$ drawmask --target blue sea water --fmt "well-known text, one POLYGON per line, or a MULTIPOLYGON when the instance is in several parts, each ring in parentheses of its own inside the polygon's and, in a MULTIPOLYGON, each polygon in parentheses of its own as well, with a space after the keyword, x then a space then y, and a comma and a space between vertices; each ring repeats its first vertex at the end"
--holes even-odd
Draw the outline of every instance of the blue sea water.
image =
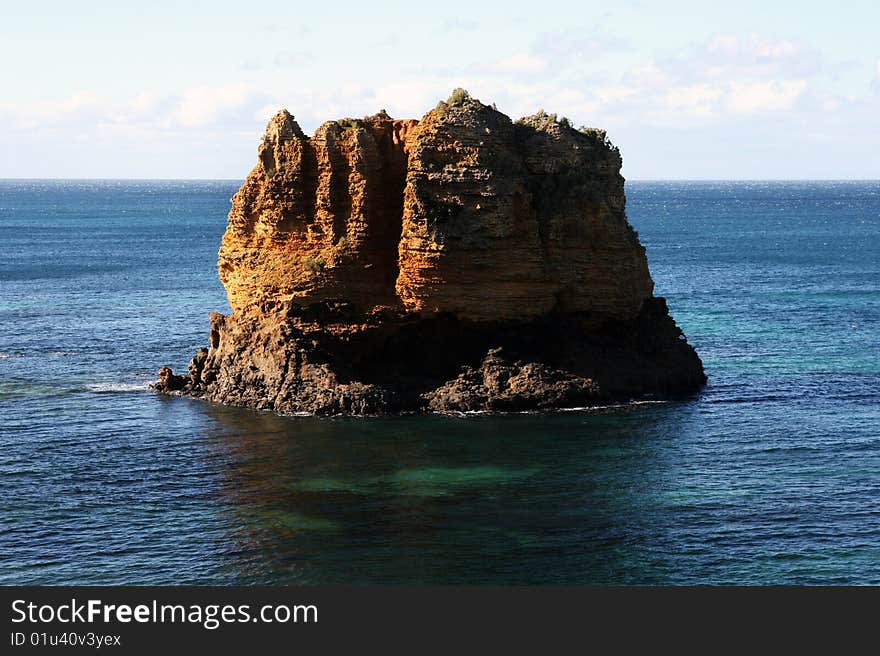
POLYGON ((234 181, 6 181, 0 191, 0 584, 283 584, 310 583, 880 584, 880 182, 629 182, 628 214, 647 249, 656 289, 703 358, 710 384, 692 400, 573 412, 500 416, 415 416, 375 419, 288 418, 155 395, 145 387, 163 363, 182 369, 195 349, 207 343, 208 312, 229 310, 214 266, 234 181))

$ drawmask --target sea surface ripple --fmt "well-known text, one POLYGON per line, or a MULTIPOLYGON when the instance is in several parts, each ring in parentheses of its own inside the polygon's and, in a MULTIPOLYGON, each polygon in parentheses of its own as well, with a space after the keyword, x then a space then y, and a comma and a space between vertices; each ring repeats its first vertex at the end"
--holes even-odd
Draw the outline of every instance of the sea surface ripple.
POLYGON ((207 343, 208 312, 229 310, 214 265, 235 181, 0 181, 0 584, 259 584, 379 583, 576 584, 878 584, 880 572, 880 182, 628 182, 628 216, 645 244, 657 290, 704 360, 710 384, 693 399, 549 414, 432 416, 356 419, 277 416, 155 395, 146 388, 161 364, 184 368, 194 349, 207 343))

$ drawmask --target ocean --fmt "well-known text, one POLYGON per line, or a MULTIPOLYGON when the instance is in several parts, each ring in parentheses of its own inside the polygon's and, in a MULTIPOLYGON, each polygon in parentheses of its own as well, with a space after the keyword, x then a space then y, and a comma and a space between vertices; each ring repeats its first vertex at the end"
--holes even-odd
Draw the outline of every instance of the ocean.
POLYGON ((208 343, 208 312, 229 310, 214 265, 236 181, 0 181, 0 584, 321 584, 325 583, 542 584, 880 584, 880 182, 628 182, 628 215, 646 247, 656 290, 703 359, 710 383, 688 400, 542 414, 341 418, 284 417, 156 395, 146 387, 163 363, 183 371, 194 350, 208 343))

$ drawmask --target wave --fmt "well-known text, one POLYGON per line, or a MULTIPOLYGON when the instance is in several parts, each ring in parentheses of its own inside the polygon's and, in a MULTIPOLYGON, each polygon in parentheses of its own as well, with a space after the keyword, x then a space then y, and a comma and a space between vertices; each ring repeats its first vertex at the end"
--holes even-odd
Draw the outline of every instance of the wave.
POLYGON ((612 404, 563 408, 555 410, 557 412, 582 412, 613 409, 628 408, 633 406, 650 405, 661 405, 670 403, 666 400, 634 400, 612 404))
POLYGON ((150 382, 109 382, 70 386, 64 385, 32 383, 17 381, 0 381, 0 399, 6 400, 15 398, 58 397, 86 393, 102 394, 125 393, 138 393, 148 391, 150 382))
MULTIPOLYGON (((671 403, 667 400, 634 400, 612 404, 585 406, 521 410, 476 410, 458 411, 454 410, 444 411, 409 411, 400 413, 401 416, 415 416, 424 414, 431 415, 464 418, 486 416, 535 415, 545 415, 557 413, 588 412, 627 409, 637 406, 650 405, 661 405, 671 403)), ((352 415, 339 414, 326 416, 326 418, 360 419, 381 418, 386 418, 390 415, 380 414, 352 415)), ((278 412, 279 416, 299 418, 320 416, 313 412, 305 411, 278 412)))
POLYGON ((113 382, 111 383, 97 383, 85 385, 85 389, 94 393, 127 393, 148 391, 150 383, 146 382, 134 383, 127 383, 113 382))
POLYGON ((5 359, 42 358, 49 356, 52 357, 67 357, 79 355, 82 353, 81 352, 75 351, 50 351, 48 352, 36 352, 32 353, 12 352, 0 352, 0 360, 5 359))
POLYGON ((804 397, 804 394, 794 394, 774 394, 750 396, 739 396, 726 398, 708 399, 705 401, 710 404, 735 404, 748 403, 771 402, 786 401, 799 399, 804 397))
POLYGON ((582 406, 535 409, 514 411, 494 410, 481 410, 436 412, 432 414, 461 417, 515 415, 544 415, 557 413, 592 412, 626 409, 636 406, 669 404, 668 400, 634 400, 630 401, 609 404, 582 406))

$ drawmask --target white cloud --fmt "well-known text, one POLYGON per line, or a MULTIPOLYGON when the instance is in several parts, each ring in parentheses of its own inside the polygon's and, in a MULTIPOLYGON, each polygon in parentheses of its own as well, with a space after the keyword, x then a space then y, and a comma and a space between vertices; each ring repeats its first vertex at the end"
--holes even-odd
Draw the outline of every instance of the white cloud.
POLYGON ((93 92, 76 92, 70 96, 57 101, 22 103, 0 103, 0 111, 9 118, 12 125, 19 129, 25 130, 46 129, 59 125, 86 123, 107 110, 110 106, 93 92))
POLYGON ((128 110, 136 113, 149 112, 155 111, 159 106, 163 99, 158 94, 143 92, 135 97, 128 105, 128 110))
POLYGON ((534 75, 544 72, 547 66, 547 62, 543 58, 533 54, 525 52, 520 52, 499 60, 490 66, 490 70, 498 73, 534 75))
POLYGON ((799 51, 798 45, 788 40, 778 40, 780 41, 765 42, 757 44, 754 51, 757 59, 778 59, 795 56, 799 51))
POLYGON ((807 54, 812 50, 803 44, 787 39, 776 39, 756 34, 744 35, 719 34, 697 49, 730 63, 762 62, 774 60, 783 60, 801 57, 807 54))
POLYGON ((757 112, 775 112, 791 109, 794 103, 804 91, 807 85, 805 80, 789 80, 787 81, 762 81, 758 82, 736 81, 731 83, 728 99, 728 105, 732 112, 742 114, 753 114, 757 112))
POLYGON ((594 58, 606 54, 626 51, 630 49, 630 45, 624 40, 609 34, 596 30, 584 33, 580 28, 576 30, 563 30, 542 34, 535 41, 531 51, 540 56, 552 55, 554 59, 574 60, 588 56, 594 58))
POLYGON ((727 34, 719 34, 710 39, 705 48, 708 52, 721 53, 729 56, 734 55, 740 50, 740 41, 739 36, 727 34))
POLYGON ((584 83, 584 88, 595 105, 592 113, 596 122, 620 125, 652 125, 670 127, 680 125, 683 117, 706 125, 747 115, 756 119, 794 110, 799 103, 820 111, 827 96, 809 90, 823 88, 816 81, 822 66, 816 50, 807 44, 759 35, 718 34, 703 42, 669 55, 641 61, 624 72, 616 83, 612 78, 599 84, 584 83))
POLYGON ((94 93, 88 92, 81 92, 74 95, 51 108, 46 108, 47 111, 58 112, 65 114, 71 114, 86 109, 92 109, 100 105, 100 100, 94 93))
POLYGON ((440 33, 447 34, 454 32, 465 32, 479 30, 480 25, 477 21, 467 20, 459 18, 450 19, 444 20, 437 28, 440 33))
POLYGON ((717 104, 723 95, 723 91, 717 87, 707 84, 700 84, 688 86, 672 88, 664 96, 665 105, 669 110, 699 116, 712 116, 717 110, 717 104))
POLYGON ((639 89, 633 87, 621 85, 613 85, 600 87, 595 90, 594 95, 600 103, 609 104, 627 100, 634 97, 639 93, 639 89))
POLYGON ((676 55, 656 62, 658 66, 677 76, 690 82, 708 80, 729 81, 735 79, 798 79, 812 76, 820 72, 823 66, 823 60, 818 50, 808 44, 785 39, 777 39, 755 34, 745 35, 719 34, 676 55))
POLYGON ((646 89, 664 87, 669 86, 672 82, 672 78, 671 73, 652 60, 646 63, 637 65, 628 71, 624 76, 627 83, 646 89))
POLYGON ((108 142, 124 140, 161 142, 170 138, 176 139, 186 130, 196 139, 200 133, 208 134, 216 130, 217 123, 222 120, 228 123, 223 129, 252 129, 246 112, 242 114, 249 107, 252 114, 260 104, 265 105, 270 97, 243 84, 214 87, 194 87, 180 94, 162 95, 145 91, 128 98, 106 98, 87 91, 78 92, 60 100, 25 103, 0 103, 0 115, 8 133, 16 133, 38 142, 71 139, 75 141, 92 140, 96 142, 108 142))
MULTIPOLYGON (((423 80, 411 83, 399 82, 387 84, 377 87, 364 95, 363 105, 364 113, 373 113, 384 107, 392 116, 401 118, 420 117, 428 110, 434 107, 438 101, 445 98, 459 84, 446 80, 423 80)), ((351 95, 359 95, 355 92, 351 95)))
POLYGON ((279 110, 283 109, 283 105, 279 103, 270 103, 263 106, 256 110, 253 114, 254 119, 262 123, 267 123, 279 110))
POLYGON ((240 83, 218 87, 201 86, 189 89, 183 93, 181 100, 173 115, 174 120, 187 127, 198 127, 212 123, 222 111, 241 108, 253 93, 247 84, 240 83))
POLYGON ((274 60, 275 67, 293 67, 308 65, 314 58, 310 53, 302 51, 281 51, 275 55, 274 60))
MULTIPOLYGON (((262 80, 259 75, 242 78, 248 82, 195 86, 175 93, 157 94, 146 90, 127 97, 102 97, 86 90, 52 102, 24 104, 0 100, 0 122, 20 142, 47 143, 63 138, 104 148, 131 148, 133 152, 154 153, 165 167, 169 152, 182 152, 183 145, 220 154, 224 143, 248 163, 267 120, 282 107, 292 112, 308 134, 325 120, 346 116, 364 116, 385 108, 395 118, 418 118, 459 85, 486 103, 493 103, 514 119, 542 108, 569 117, 573 123, 608 128, 611 138, 624 142, 635 133, 654 140, 666 130, 689 129, 730 134, 726 127, 746 117, 750 125, 761 126, 761 120, 784 116, 794 124, 809 125, 838 120, 843 133, 859 121, 843 121, 845 116, 871 116, 870 112, 857 106, 879 95, 846 94, 823 85, 822 64, 809 44, 759 36, 722 34, 682 50, 651 57, 620 57, 632 65, 590 67, 591 58, 566 64, 553 55, 549 41, 546 50, 512 48, 491 64, 481 61, 427 72, 416 67, 394 76, 350 76, 330 84, 305 80, 298 71, 280 71, 262 80)), ((874 89, 880 91, 880 60, 869 63, 867 71, 874 89)), ((583 42, 580 47, 601 50, 600 45, 583 42)))
POLYGON ((829 97, 825 97, 820 102, 820 106, 823 111, 828 112, 835 112, 842 106, 842 102, 839 98, 829 97))

